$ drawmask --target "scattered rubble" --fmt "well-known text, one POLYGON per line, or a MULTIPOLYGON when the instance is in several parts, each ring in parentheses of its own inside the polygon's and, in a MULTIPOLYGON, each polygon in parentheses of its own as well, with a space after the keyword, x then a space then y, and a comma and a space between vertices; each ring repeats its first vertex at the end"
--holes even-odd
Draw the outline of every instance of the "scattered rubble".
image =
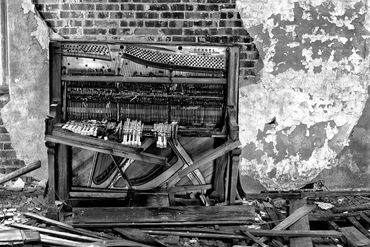
MULTIPOLYGON (((81 228, 65 222, 55 220, 45 217, 51 207, 44 196, 46 181, 37 181, 27 177, 21 177, 0 187, 0 245, 23 244, 31 243, 35 246, 61 245, 66 246, 161 246, 184 246, 193 247, 210 246, 225 247, 260 246, 338 246, 370 246, 370 192, 359 195, 342 195, 336 196, 334 191, 331 196, 327 193, 321 197, 319 193, 301 198, 285 198, 285 193, 278 193, 271 197, 243 199, 238 201, 240 207, 254 208, 256 217, 244 222, 237 222, 230 218, 227 225, 210 218, 206 221, 184 222, 178 222, 145 225, 132 222, 132 226, 116 226, 100 228, 81 228)), ((60 201, 58 209, 63 209, 64 203, 60 201)), ((73 216, 73 212, 68 214, 73 216)))

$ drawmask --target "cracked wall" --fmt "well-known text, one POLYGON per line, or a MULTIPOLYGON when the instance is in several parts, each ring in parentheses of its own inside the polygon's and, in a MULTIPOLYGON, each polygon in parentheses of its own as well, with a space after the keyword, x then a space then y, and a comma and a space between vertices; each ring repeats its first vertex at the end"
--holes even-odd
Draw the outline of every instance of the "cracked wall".
POLYGON ((34 4, 29 0, 21 1, 8 1, 9 58, 10 76, 9 88, 10 90, 10 100, 1 110, 1 115, 5 126, 10 135, 12 146, 16 152, 18 158, 28 164, 36 160, 41 160, 43 166, 31 174, 37 178, 42 179, 47 177, 47 158, 46 149, 44 141, 44 119, 48 113, 49 89, 49 74, 48 59, 49 29, 45 23, 35 11, 34 4))
MULTIPOLYGON (((369 139, 369 122, 359 120, 369 118, 368 88, 370 80, 369 56, 370 22, 368 8, 370 2, 363 0, 311 0, 272 0, 262 1, 238 0, 237 4, 245 26, 252 37, 260 54, 262 68, 259 72, 257 84, 245 86, 240 89, 240 121, 243 150, 240 170, 248 182, 252 179, 258 180, 266 189, 294 189, 316 179, 322 179, 330 188, 350 188, 369 187, 370 167, 367 162, 370 158, 369 139)), ((247 190, 251 188, 244 184, 247 190)))

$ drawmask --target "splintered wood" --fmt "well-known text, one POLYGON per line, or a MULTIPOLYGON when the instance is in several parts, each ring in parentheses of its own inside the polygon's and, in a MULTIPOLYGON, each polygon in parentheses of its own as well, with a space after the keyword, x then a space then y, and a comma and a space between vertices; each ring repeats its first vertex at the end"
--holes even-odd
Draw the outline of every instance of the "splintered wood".
POLYGON ((247 206, 243 205, 239 206, 218 206, 206 207, 202 206, 172 207, 149 208, 143 207, 133 207, 129 208, 115 207, 85 208, 74 208, 73 213, 72 224, 76 226, 92 227, 97 226, 111 226, 130 225, 133 223, 159 223, 164 222, 171 223, 182 222, 186 225, 186 222, 197 222, 201 225, 203 221, 226 221, 224 222, 233 221, 252 222, 256 220, 257 214, 253 211, 256 209, 252 206, 247 206))

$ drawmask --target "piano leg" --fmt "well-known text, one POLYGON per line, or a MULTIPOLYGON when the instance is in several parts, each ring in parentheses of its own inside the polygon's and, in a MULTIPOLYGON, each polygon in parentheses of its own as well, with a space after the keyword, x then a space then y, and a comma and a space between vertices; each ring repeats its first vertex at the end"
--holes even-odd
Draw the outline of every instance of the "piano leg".
POLYGON ((237 148, 231 151, 231 169, 230 180, 230 184, 229 188, 230 190, 229 194, 230 196, 229 200, 230 204, 234 204, 236 199, 237 193, 237 189, 238 173, 239 161, 239 157, 241 153, 241 149, 239 148, 237 148))
POLYGON ((57 172, 56 170, 57 178, 57 185, 56 190, 57 194, 57 199, 63 202, 66 202, 69 198, 70 185, 71 165, 71 160, 70 160, 72 149, 71 151, 71 146, 63 145, 58 145, 57 152, 57 158, 58 156, 57 165, 57 172))
POLYGON ((48 198, 48 202, 49 206, 54 206, 55 204, 55 162, 56 146, 59 145, 51 142, 46 142, 48 158, 48 192, 47 190, 48 198))

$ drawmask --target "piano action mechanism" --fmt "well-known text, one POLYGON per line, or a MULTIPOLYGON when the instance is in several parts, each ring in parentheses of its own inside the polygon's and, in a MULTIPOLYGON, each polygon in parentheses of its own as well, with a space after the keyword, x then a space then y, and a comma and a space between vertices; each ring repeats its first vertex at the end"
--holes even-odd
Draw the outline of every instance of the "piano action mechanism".
POLYGON ((239 47, 235 45, 168 44, 144 43, 65 41, 51 41, 50 46, 50 114, 46 120, 46 144, 48 148, 49 176, 49 199, 52 204, 57 199, 69 205, 92 205, 106 203, 124 206, 171 205, 169 206, 197 204, 212 205, 218 203, 233 204, 237 198, 238 165, 240 152, 238 134, 238 91, 239 47))

